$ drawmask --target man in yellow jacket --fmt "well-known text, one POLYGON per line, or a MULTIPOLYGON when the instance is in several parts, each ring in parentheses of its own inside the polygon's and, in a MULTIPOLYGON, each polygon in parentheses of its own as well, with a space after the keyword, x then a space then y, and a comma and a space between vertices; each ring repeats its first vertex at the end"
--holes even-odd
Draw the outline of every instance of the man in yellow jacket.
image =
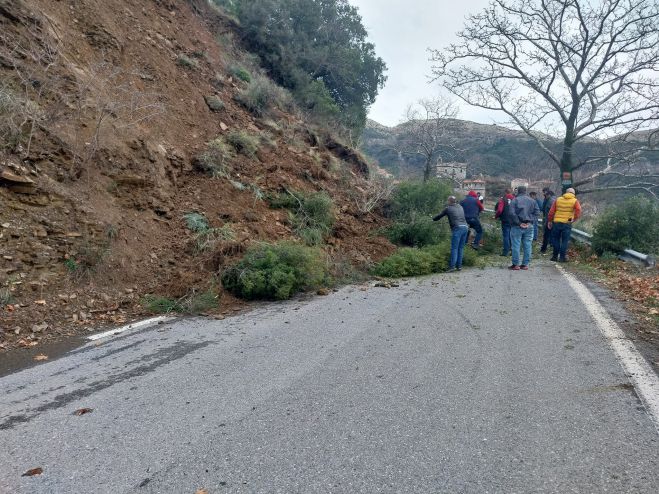
POLYGON ((548 227, 552 233, 553 254, 551 259, 552 261, 567 262, 566 253, 571 234, 572 225, 581 215, 581 206, 575 195, 575 190, 569 187, 564 194, 556 199, 549 212, 548 219, 548 227))

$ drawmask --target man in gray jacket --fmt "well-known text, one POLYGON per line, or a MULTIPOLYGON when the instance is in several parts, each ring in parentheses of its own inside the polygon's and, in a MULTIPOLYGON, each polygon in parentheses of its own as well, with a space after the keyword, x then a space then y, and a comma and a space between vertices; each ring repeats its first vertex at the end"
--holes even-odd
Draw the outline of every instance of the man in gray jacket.
POLYGON ((531 198, 527 195, 525 186, 518 186, 517 195, 510 204, 510 218, 512 226, 511 230, 512 264, 509 269, 514 270, 527 270, 531 259, 533 232, 533 224, 540 215, 540 209, 536 201, 531 198), (523 244, 524 256, 520 266, 520 249, 523 244))
POLYGON ((462 267, 464 248, 467 239, 469 228, 465 218, 463 207, 458 203, 455 196, 449 196, 447 203, 447 207, 438 215, 433 218, 433 221, 437 221, 447 215, 452 232, 451 239, 451 250, 449 266, 449 272, 457 270, 460 271, 462 267))

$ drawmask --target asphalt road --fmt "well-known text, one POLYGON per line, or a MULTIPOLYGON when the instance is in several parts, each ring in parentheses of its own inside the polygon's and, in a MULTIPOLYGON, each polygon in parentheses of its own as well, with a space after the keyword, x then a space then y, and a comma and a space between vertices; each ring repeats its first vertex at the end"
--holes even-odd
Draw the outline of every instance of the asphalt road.
POLYGON ((300 493, 659 493, 659 436, 654 424, 599 330, 557 268, 545 264, 523 273, 491 268, 402 282, 397 289, 347 287, 327 297, 269 305, 250 313, 223 320, 191 319, 129 333, 74 350, 64 357, 0 378, 0 493, 193 493, 202 487, 209 492, 300 493), (42 467, 42 475, 21 477, 28 469, 42 467), (77 417, 74 410, 89 406, 94 411, 77 417))

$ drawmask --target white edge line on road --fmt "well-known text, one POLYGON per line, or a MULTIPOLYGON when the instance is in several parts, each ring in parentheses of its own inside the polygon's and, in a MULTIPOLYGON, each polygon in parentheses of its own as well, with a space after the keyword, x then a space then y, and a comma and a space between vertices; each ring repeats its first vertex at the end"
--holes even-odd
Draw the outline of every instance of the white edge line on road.
POLYGON ((160 323, 175 319, 173 317, 161 316, 152 318, 136 322, 117 328, 101 333, 95 334, 88 337, 87 336, 87 340, 92 341, 98 340, 104 338, 111 336, 117 335, 129 330, 143 328, 151 326, 160 323))
POLYGON ((634 345, 627 337, 615 321, 610 317, 605 309, 585 285, 576 279, 573 275, 566 272, 561 266, 556 266, 567 279, 573 289, 581 300, 591 316, 597 324, 601 332, 616 355, 652 420, 659 433, 659 378, 651 367, 638 351, 634 345))

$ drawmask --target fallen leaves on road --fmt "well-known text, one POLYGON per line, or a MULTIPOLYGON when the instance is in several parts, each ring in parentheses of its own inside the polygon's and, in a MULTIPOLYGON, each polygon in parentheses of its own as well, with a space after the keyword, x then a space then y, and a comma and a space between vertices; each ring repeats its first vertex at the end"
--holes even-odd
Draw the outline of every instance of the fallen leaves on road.
POLYGON ((36 467, 38 468, 33 468, 28 470, 20 476, 26 477, 38 475, 40 475, 43 473, 43 469, 40 467, 36 467))
POLYGON ((89 413, 93 412, 93 409, 91 408, 79 408, 81 409, 77 409, 74 413, 74 415, 79 416, 89 413))
POLYGON ((48 360, 49 357, 47 355, 43 354, 39 354, 35 356, 34 355, 33 360, 38 361, 43 361, 48 360))

